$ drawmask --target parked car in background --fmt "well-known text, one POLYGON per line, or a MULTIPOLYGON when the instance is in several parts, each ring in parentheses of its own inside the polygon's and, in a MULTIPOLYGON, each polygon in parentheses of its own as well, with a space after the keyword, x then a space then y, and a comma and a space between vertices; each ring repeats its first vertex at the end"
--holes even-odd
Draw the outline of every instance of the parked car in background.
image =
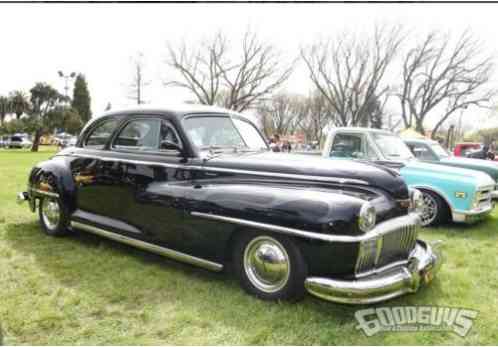
POLYGON ((417 160, 403 140, 396 135, 388 131, 365 128, 335 128, 329 134, 322 155, 327 158, 338 159, 355 159, 359 161, 367 161, 396 169, 410 187, 419 189, 423 194, 425 205, 421 218, 424 226, 441 224, 447 221, 462 222, 472 222, 487 216, 493 209, 491 195, 495 188, 496 182, 489 175, 479 171, 441 165, 430 164, 417 160))
POLYGON ((91 120, 82 131, 76 146, 61 151, 49 160, 37 164, 30 172, 28 190, 19 194, 19 201, 28 200, 32 211, 38 210, 41 227, 46 234, 57 236, 79 229, 215 271, 221 271, 231 262, 244 290, 263 299, 272 300, 301 298, 306 291, 326 300, 355 304, 378 302, 417 291, 420 285, 429 283, 441 264, 440 250, 418 239, 419 213, 423 204, 421 192, 409 189, 397 172, 367 163, 330 161, 319 157, 270 152, 264 137, 254 125, 241 115, 228 110, 207 106, 185 105, 166 108, 143 107, 111 112, 91 120))
POLYGON ((498 160, 494 153, 490 151, 488 146, 483 146, 482 148, 468 151, 465 156, 468 158, 494 161, 492 160, 498 160))
POLYGON ((437 141, 426 139, 404 139, 405 142, 417 159, 430 163, 456 167, 466 168, 483 172, 489 175, 496 183, 495 189, 492 193, 492 198, 498 199, 498 163, 483 160, 452 156, 451 153, 447 152, 437 141))
POLYGON ((10 136, 8 135, 2 135, 4 136, 0 136, 0 148, 8 148, 8 146, 10 142, 10 136))
POLYGON ((67 136, 62 139, 61 138, 58 144, 61 148, 62 149, 69 147, 75 146, 77 142, 77 137, 73 136, 67 136))
POLYGON ((466 157, 466 155, 469 151, 478 150, 482 148, 482 145, 479 143, 474 143, 467 142, 463 143, 459 143, 455 145, 453 152, 454 155, 458 157, 466 157))
POLYGON ((15 136, 11 136, 8 143, 8 148, 29 148, 32 146, 32 142, 25 137, 23 136, 17 135, 13 135, 15 136))

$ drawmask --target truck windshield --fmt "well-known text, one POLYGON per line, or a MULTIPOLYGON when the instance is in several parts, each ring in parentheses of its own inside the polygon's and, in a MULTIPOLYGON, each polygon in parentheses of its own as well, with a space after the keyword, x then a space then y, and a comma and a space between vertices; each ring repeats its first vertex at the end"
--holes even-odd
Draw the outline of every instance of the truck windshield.
POLYGON ((431 147, 432 149, 439 158, 445 158, 450 156, 448 152, 438 143, 435 143, 431 145, 431 147))
POLYGON ((185 119, 183 124, 188 135, 193 144, 200 149, 208 149, 221 150, 226 149, 257 150, 268 149, 266 143, 256 128, 248 122, 235 117, 223 116, 194 116, 185 119))
POLYGON ((414 158, 413 154, 408 147, 401 138, 394 135, 386 134, 375 134, 374 132, 373 137, 375 142, 385 157, 389 159, 396 160, 406 160, 414 158))

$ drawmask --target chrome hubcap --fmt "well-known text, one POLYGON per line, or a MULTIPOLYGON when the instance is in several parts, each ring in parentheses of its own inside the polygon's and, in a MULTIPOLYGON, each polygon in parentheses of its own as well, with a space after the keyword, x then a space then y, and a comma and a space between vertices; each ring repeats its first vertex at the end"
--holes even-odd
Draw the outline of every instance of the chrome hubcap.
POLYGON ((246 246, 244 254, 244 268, 247 276, 253 285, 260 290, 264 292, 271 293, 275 292, 281 289, 287 284, 290 273, 290 263, 288 254, 282 244, 273 238, 266 236, 261 236, 254 239, 246 246))
POLYGON ((60 209, 57 200, 50 198, 44 198, 42 202, 41 211, 42 209, 42 216, 45 226, 50 230, 55 230, 59 224, 60 216, 60 209))
POLYGON ((421 215, 421 221, 423 226, 429 225, 429 224, 433 222, 436 217, 438 212, 438 208, 436 200, 431 196, 429 194, 423 193, 423 197, 424 205, 421 215))

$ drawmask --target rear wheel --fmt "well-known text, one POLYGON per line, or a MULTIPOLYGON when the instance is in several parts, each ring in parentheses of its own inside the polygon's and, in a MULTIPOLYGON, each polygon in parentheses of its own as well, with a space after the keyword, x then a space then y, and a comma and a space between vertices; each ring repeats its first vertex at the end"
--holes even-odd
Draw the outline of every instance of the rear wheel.
POLYGON ((61 236, 67 234, 67 218, 61 203, 58 198, 48 197, 44 197, 40 199, 39 210, 39 217, 40 223, 45 233, 51 236, 61 236))
POLYGON ((425 190, 421 190, 423 197, 424 202, 424 206, 423 210, 421 214, 421 222, 422 226, 435 226, 444 223, 448 221, 449 214, 449 210, 447 205, 445 201, 437 194, 433 192, 425 190))
POLYGON ((281 236, 262 233, 247 233, 239 236, 235 244, 233 251, 234 268, 242 287, 249 293, 265 300, 296 300, 304 297, 304 282, 306 277, 307 269, 304 259, 301 254, 299 249, 290 238, 281 236))

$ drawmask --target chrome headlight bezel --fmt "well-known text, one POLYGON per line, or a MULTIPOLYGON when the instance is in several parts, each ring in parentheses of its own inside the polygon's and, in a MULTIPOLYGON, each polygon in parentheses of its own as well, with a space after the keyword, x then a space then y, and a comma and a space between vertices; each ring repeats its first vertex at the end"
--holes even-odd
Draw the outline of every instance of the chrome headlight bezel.
POLYGON ((375 227, 376 221, 376 213, 375 208, 369 203, 367 202, 362 205, 358 217, 358 226, 359 230, 365 233, 371 230, 375 227))
POLYGON ((410 210, 411 212, 422 213, 424 208, 425 203, 424 202, 423 193, 419 190, 414 188, 410 188, 410 210))

